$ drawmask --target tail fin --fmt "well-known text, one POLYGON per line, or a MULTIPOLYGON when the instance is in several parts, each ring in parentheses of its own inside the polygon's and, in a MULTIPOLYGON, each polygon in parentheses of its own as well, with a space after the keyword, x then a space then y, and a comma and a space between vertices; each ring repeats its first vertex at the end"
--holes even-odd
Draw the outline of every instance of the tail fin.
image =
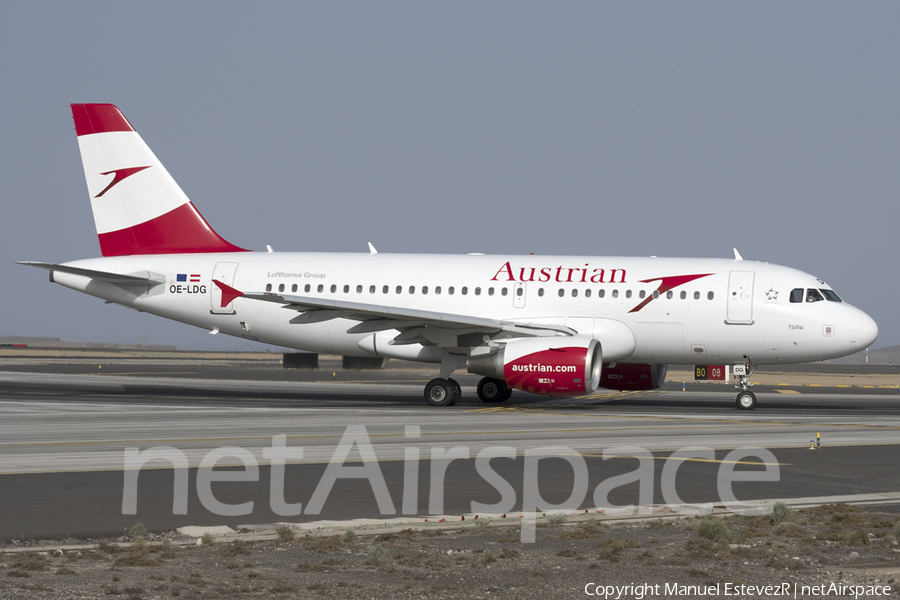
POLYGON ((72 104, 71 106, 102 256, 247 251, 225 241, 209 225, 117 107, 110 104, 72 104))

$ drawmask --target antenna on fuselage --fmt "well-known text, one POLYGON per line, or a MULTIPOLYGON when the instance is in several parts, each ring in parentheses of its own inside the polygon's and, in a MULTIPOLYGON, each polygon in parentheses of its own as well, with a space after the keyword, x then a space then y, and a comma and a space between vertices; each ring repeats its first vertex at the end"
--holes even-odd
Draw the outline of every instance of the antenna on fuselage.
POLYGON ((738 261, 742 261, 743 259, 742 257, 736 248, 733 248, 735 260, 738 261))
POLYGON ((369 250, 371 255, 373 255, 378 253, 377 251, 371 242, 367 242, 369 250))

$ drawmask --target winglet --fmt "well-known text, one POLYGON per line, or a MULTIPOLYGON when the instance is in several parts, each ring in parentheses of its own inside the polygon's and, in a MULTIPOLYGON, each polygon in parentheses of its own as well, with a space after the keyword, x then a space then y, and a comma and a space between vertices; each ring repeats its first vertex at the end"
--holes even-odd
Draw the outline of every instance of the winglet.
POLYGON ((244 295, 244 293, 218 280, 213 279, 213 283, 222 291, 221 306, 223 309, 235 299, 244 295))

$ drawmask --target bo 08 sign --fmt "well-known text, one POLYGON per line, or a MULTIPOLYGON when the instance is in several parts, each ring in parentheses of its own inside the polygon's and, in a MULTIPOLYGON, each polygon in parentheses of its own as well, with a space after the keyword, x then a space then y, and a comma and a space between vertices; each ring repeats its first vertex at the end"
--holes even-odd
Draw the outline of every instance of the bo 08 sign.
POLYGON ((695 365, 694 378, 696 380, 713 380, 726 381, 726 366, 722 365, 695 365))

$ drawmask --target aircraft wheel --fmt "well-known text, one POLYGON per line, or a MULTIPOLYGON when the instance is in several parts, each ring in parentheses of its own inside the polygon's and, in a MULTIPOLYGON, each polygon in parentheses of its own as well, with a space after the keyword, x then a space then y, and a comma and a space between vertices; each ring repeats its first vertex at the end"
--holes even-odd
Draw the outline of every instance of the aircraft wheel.
POLYGON ((446 380, 450 383, 453 389, 453 399, 450 405, 456 405, 461 399, 461 386, 456 380, 452 379, 446 380))
POLYGON ((752 392, 746 391, 741 391, 736 398, 736 407, 740 410, 750 410, 754 409, 757 403, 756 396, 752 392))
POLYGON ((453 405, 457 387, 451 380, 437 378, 430 381, 425 387, 424 394, 426 401, 433 406, 448 406, 453 405))
POLYGON ((478 395, 481 400, 486 403, 498 403, 506 401, 511 396, 511 390, 504 381, 497 379, 486 377, 481 379, 478 385, 477 390, 478 395))

